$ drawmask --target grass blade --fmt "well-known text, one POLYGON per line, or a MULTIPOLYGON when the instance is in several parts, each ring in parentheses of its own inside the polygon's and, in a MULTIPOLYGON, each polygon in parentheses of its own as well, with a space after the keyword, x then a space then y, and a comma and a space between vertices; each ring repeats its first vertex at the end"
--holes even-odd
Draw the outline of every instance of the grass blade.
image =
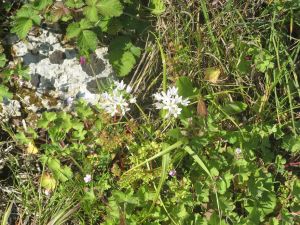
POLYGON ((7 208, 3 216, 1 223, 1 225, 7 225, 8 223, 9 216, 10 216, 13 204, 13 202, 11 202, 7 208))

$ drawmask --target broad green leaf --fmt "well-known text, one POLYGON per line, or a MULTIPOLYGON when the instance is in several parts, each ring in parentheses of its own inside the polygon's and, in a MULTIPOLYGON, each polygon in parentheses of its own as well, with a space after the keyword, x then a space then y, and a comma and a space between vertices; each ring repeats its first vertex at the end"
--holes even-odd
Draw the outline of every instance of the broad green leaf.
POLYGON ((36 0, 34 3, 34 7, 38 10, 42 10, 44 9, 49 5, 53 3, 53 1, 51 0, 36 0))
POLYGON ((41 187, 42 187, 48 190, 54 190, 56 186, 56 181, 54 177, 52 177, 49 173, 46 173, 42 174, 42 175, 40 179, 41 187))
POLYGON ((16 33, 20 39, 24 39, 27 35, 31 28, 32 28, 33 24, 32 20, 27 18, 18 18, 15 23, 11 31, 14 33, 16 33))
POLYGON ((13 96, 13 94, 9 92, 9 91, 8 87, 4 86, 5 85, 0 85, 0 102, 4 101, 3 100, 3 98, 11 99, 13 96))
POLYGON ((121 22, 119 18, 113 17, 114 18, 106 17, 102 19, 101 19, 99 23, 99 27, 101 28, 102 32, 106 32, 113 35, 117 34, 122 28, 123 27, 121 22))
POLYGON ((176 81, 176 86, 178 87, 178 91, 179 95, 184 97, 186 97, 184 98, 189 97, 194 95, 192 82, 191 81, 188 77, 185 76, 181 77, 176 81))
POLYGON ((87 30, 85 30, 81 32, 78 37, 78 43, 79 47, 83 50, 92 50, 92 51, 96 50, 97 46, 97 44, 98 40, 96 35, 93 31, 87 30))
POLYGON ((120 1, 118 0, 100 0, 97 4, 97 8, 100 14, 104 16, 111 17, 115 17, 120 16, 123 12, 123 7, 120 1))
POLYGON ((32 7, 28 5, 24 5, 21 9, 18 10, 16 14, 16 18, 31 18, 31 17, 33 14, 33 9, 32 7))
POLYGON ((245 205, 245 209, 250 213, 251 213, 256 210, 258 211, 262 218, 261 218, 262 220, 264 216, 269 214, 272 213, 276 205, 276 196, 274 193, 265 191, 264 193, 263 191, 261 198, 246 202, 249 203, 245 205))
POLYGON ((119 37, 112 41, 109 47, 109 60, 115 70, 119 76, 125 76, 129 74, 134 67, 136 63, 136 58, 139 57, 140 53, 140 49, 132 44, 129 38, 127 37, 119 37))
POLYGON ((247 104, 244 104, 246 103, 236 101, 236 102, 229 103, 227 104, 223 107, 223 111, 229 115, 237 114, 242 112, 246 110, 247 108, 247 104))
POLYGON ((80 34, 81 31, 79 23, 72 23, 68 26, 66 36, 70 39, 76 37, 80 34))
POLYGON ((93 24, 89 21, 85 19, 82 19, 79 23, 81 31, 82 30, 84 30, 89 29, 93 27, 93 24))
POLYGON ((164 11, 165 13, 166 8, 165 4, 163 0, 151 0, 150 3, 150 5, 151 13, 155 15, 159 15, 163 13, 164 11))
POLYGON ((84 8, 83 12, 86 17, 87 18, 91 21, 93 22, 97 22, 99 19, 97 8, 94 6, 88 6, 84 8))

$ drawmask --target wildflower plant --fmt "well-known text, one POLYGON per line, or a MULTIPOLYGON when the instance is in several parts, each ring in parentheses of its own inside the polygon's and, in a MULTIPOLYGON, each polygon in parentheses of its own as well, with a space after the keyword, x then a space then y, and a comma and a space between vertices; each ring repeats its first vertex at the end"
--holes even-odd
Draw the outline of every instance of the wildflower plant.
POLYGON ((128 85, 124 84, 124 83, 123 79, 121 82, 115 81, 111 87, 110 90, 105 92, 101 94, 100 105, 100 106, 104 111, 112 116, 119 116, 123 117, 130 109, 129 105, 132 104, 136 103, 136 98, 131 94, 132 90, 132 88, 128 85))
POLYGON ((178 94, 178 88, 176 87, 172 87, 167 90, 167 92, 161 91, 163 92, 158 92, 153 95, 156 102, 154 104, 156 108, 160 110, 161 109, 166 110, 166 113, 165 118, 173 117, 177 118, 181 113, 182 109, 182 106, 187 106, 191 102, 186 98, 184 98, 178 94))

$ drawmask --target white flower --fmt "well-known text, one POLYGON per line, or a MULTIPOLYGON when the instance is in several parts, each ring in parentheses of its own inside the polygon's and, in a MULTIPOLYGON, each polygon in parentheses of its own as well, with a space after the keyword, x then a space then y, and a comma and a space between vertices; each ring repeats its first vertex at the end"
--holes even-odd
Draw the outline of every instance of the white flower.
POLYGON ((137 98, 133 97, 129 99, 129 102, 133 104, 136 103, 136 99, 137 98))
POLYGON ((128 85, 126 89, 126 91, 129 95, 131 93, 132 89, 132 87, 128 85))
POLYGON ((89 174, 86 174, 85 178, 84 176, 84 182, 87 183, 91 182, 92 178, 93 177, 89 174))
POLYGON ((242 153, 242 150, 240 148, 236 148, 235 151, 236 154, 238 155, 242 153))
POLYGON ((167 110, 166 118, 173 116, 176 118, 180 115, 182 110, 181 106, 186 106, 190 103, 188 99, 183 99, 181 95, 180 97, 178 94, 178 90, 176 87, 172 87, 167 90, 167 94, 163 91, 159 93, 155 93, 154 95, 154 99, 157 101, 154 104, 157 109, 162 109, 167 110))
POLYGON ((114 88, 113 90, 109 92, 105 92, 101 94, 101 98, 100 105, 104 110, 112 116, 114 116, 118 114, 122 116, 124 116, 126 112, 130 110, 129 105, 129 103, 134 103, 136 102, 136 98, 131 95, 130 93, 132 89, 129 85, 124 84, 123 80, 120 82, 114 82, 114 88))
POLYGON ((44 193, 46 196, 50 196, 51 191, 49 189, 45 189, 44 192, 44 193))
POLYGON ((114 83, 116 87, 117 90, 124 90, 126 87, 126 83, 125 85, 123 79, 121 82, 115 81, 114 83))

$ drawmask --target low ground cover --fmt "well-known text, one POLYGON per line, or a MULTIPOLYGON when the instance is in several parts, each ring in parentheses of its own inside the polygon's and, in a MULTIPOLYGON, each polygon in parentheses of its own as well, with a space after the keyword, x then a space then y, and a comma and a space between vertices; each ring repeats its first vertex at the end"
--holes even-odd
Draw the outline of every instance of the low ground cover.
POLYGON ((218 1, 108 0, 68 0, 64 1, 39 0, 26 2, 3 1, 1 6, 0 93, 1 106, 0 155, 0 220, 5 224, 226 224, 299 224, 300 206, 299 156, 300 146, 299 98, 300 5, 297 0, 218 1), (76 49, 78 63, 84 67, 92 64, 94 51, 100 46, 108 46, 108 59, 116 75, 97 81, 97 103, 88 102, 95 95, 85 94, 62 99, 44 94, 37 96, 37 90, 26 87, 32 79, 29 69, 15 57, 7 40, 9 33, 13 33, 26 43, 26 37, 58 25, 62 34, 61 43, 76 49), (23 100, 28 95, 38 109, 34 110, 23 100), (51 107, 47 108, 43 102, 46 98, 51 107))

